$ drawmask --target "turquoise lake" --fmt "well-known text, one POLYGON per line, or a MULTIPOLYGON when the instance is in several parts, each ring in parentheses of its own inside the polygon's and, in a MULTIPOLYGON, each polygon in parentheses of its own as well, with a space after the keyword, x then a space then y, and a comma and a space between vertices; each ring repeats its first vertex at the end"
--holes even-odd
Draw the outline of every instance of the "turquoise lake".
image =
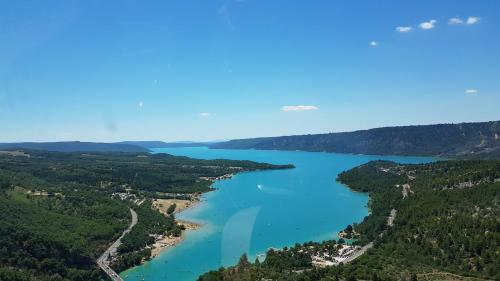
POLYGON ((359 222, 370 212, 367 208, 368 196, 362 193, 357 193, 336 182, 337 175, 341 172, 372 160, 382 159, 405 163, 416 163, 429 162, 436 159, 423 157, 375 156, 293 151, 229 150, 214 150, 203 147, 154 149, 154 153, 166 153, 203 159, 215 159, 219 158, 241 160, 248 160, 278 164, 295 164, 295 169, 249 172, 238 174, 230 180, 218 181, 213 185, 217 190, 203 195, 200 204, 179 214, 177 218, 197 222, 203 225, 199 230, 185 232, 185 241, 175 247, 167 250, 155 259, 120 274, 127 281, 143 280, 152 281, 194 281, 202 273, 224 266, 235 264, 243 253, 247 253, 251 261, 271 247, 279 248, 309 241, 319 241, 337 238, 337 233, 353 222, 359 222))

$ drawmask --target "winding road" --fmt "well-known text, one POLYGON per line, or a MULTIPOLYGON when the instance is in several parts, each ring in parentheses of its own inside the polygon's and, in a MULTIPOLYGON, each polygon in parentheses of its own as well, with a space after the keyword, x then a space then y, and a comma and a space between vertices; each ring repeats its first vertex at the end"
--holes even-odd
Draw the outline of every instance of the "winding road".
POLYGON ((109 258, 116 256, 117 250, 121 243, 121 239, 136 225, 138 221, 138 217, 136 212, 130 207, 130 211, 132 218, 132 220, 129 226, 115 242, 97 259, 97 263, 100 268, 109 276, 111 280, 116 281, 124 281, 109 265, 109 258))

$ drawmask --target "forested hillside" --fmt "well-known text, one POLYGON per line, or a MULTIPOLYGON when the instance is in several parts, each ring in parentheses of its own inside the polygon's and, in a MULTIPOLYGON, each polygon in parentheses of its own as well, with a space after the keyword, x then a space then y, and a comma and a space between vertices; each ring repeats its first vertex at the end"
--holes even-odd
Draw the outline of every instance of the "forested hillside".
MULTIPOLYGON (((284 255, 270 252, 272 259, 256 263, 241 262, 235 267, 210 272, 200 277, 200 281, 225 280, 375 280, 462 280, 464 276, 474 277, 478 280, 500 280, 500 161, 446 161, 429 164, 405 165, 384 161, 375 161, 340 174, 338 180, 357 191, 369 192, 371 213, 359 224, 354 224, 353 230, 359 235, 354 244, 365 245, 374 241, 374 247, 351 263, 321 268, 313 266, 310 259, 285 253, 304 253, 311 245, 298 245, 292 249, 286 249, 284 255), (392 213, 394 221, 388 223, 392 213)), ((333 244, 329 241, 313 247, 319 248, 333 244)))
POLYGON ((235 140, 213 144, 210 148, 239 149, 289 150, 320 151, 343 153, 383 155, 403 155, 426 156, 500 158, 500 121, 493 122, 449 124, 414 126, 388 127, 351 132, 309 135, 303 135, 235 140))
POLYGON ((152 243, 150 235, 181 231, 173 216, 165 217, 152 207, 149 198, 174 192, 186 194, 210 190, 211 181, 204 179, 247 170, 285 168, 291 166, 277 166, 246 161, 212 160, 200 160, 163 154, 153 155, 146 153, 69 153, 38 151, 0 151, 0 280, 38 280, 42 281, 63 280, 82 281, 101 280, 102 274, 94 262, 131 222, 129 208, 134 208, 139 215, 139 223, 124 238, 120 249, 121 257, 114 266, 120 270, 139 262, 151 254, 144 248, 152 243), (127 194, 141 201, 120 200, 120 194, 127 194))
POLYGON ((0 269, 0 280, 72 280, 77 281, 98 280, 101 275, 94 262, 100 252, 104 251, 110 241, 118 237, 120 233, 128 224, 129 216, 127 207, 119 201, 112 200, 99 192, 87 191, 67 191, 62 195, 54 196, 30 195, 27 189, 12 186, 22 185, 28 187, 27 183, 32 182, 37 186, 44 183, 27 174, 22 175, 26 180, 22 182, 6 178, 2 170, 1 176, 0 205, 0 269))

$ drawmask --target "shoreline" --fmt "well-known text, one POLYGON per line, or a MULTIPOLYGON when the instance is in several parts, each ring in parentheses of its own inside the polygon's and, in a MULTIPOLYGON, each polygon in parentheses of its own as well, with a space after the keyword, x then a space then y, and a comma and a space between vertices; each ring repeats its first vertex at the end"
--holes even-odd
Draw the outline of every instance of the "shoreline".
MULTIPOLYGON (((166 251, 180 244, 185 240, 185 236, 188 231, 192 231, 200 229, 204 225, 199 223, 191 221, 179 219, 175 219, 176 223, 181 224, 184 228, 180 236, 177 237, 173 236, 159 235, 155 237, 155 243, 150 246, 151 251, 151 255, 148 260, 156 258, 166 251)), ((206 193, 214 191, 216 190, 214 189, 194 195, 189 199, 158 199, 160 198, 153 199, 153 207, 157 209, 161 213, 166 216, 170 216, 167 210, 173 204, 177 205, 172 214, 174 215, 195 207, 201 203, 201 196, 206 193)), ((210 181, 210 187, 216 182, 222 180, 227 180, 232 179, 235 175, 235 173, 231 173, 216 177, 202 177, 201 179, 210 181)), ((145 262, 144 260, 141 264, 145 262)))
MULTIPOLYGON (((185 238, 186 232, 200 229, 203 225, 192 221, 191 221, 176 219, 176 223, 185 227, 180 236, 176 237, 171 235, 170 236, 162 235, 155 237, 155 243, 151 247, 151 253, 150 260, 160 256, 163 252, 176 246, 183 242, 185 238)), ((194 196, 191 200, 177 199, 153 199, 153 205, 158 211, 166 216, 171 215, 166 212, 171 204, 176 204, 176 208, 172 214, 174 215, 195 207, 198 206, 201 201, 199 196, 194 196)))
POLYGON ((197 223, 181 220, 176 221, 185 227, 180 237, 170 236, 160 236, 155 239, 155 243, 151 247, 151 254, 150 259, 153 259, 159 256, 166 251, 182 243, 185 239, 186 232, 201 229, 202 225, 197 223))
MULTIPOLYGON (((158 257, 166 251, 177 246, 185 240, 187 232, 197 230, 203 227, 203 224, 191 221, 179 219, 175 219, 175 222, 184 226, 184 229, 179 237, 162 235, 155 236, 155 243, 148 247, 151 251, 150 257, 142 260, 139 264, 121 271, 118 275, 121 275, 158 257)), ((218 189, 211 189, 204 192, 192 194, 191 199, 167 199, 153 198, 153 202, 152 207, 159 211, 162 215, 169 216, 167 212, 169 206, 175 203, 176 207, 172 214, 175 215, 182 212, 197 206, 202 202, 201 197, 204 194, 215 191, 218 189)), ((226 174, 219 177, 212 177, 200 178, 210 182, 210 187, 216 182, 222 180, 228 180, 233 178, 237 173, 229 173, 231 174, 226 174)), ((241 171, 237 172, 241 174, 241 171)))
MULTIPOLYGON (((204 225, 199 223, 191 221, 179 219, 175 219, 176 223, 183 225, 184 229, 179 237, 172 236, 160 235, 155 237, 155 243, 150 247, 151 253, 149 260, 156 258, 166 251, 180 244, 185 240, 185 236, 188 231, 192 231, 200 229, 204 225)), ((172 214, 174 215, 195 207, 201 203, 201 196, 206 193, 215 191, 215 189, 194 195, 191 199, 153 199, 153 207, 166 216, 170 216, 167 211, 171 204, 175 204, 176 208, 172 214)), ((210 182, 211 187, 215 182, 223 180, 231 180, 237 173, 230 173, 217 177, 203 177, 199 178, 210 182)))

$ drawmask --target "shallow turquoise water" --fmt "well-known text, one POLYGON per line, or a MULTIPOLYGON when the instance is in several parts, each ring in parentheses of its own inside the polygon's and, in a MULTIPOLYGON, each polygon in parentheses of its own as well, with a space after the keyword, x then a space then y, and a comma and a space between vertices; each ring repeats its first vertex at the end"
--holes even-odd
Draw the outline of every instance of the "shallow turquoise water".
POLYGON ((219 190, 203 195, 201 204, 178 215, 178 218, 202 223, 203 227, 199 230, 187 232, 185 241, 144 265, 128 270, 120 275, 127 281, 146 280, 193 281, 204 272, 224 266, 235 264, 243 253, 247 253, 251 259, 264 252, 270 247, 279 248, 293 245, 297 242, 318 241, 337 238, 337 232, 353 222, 360 222, 368 213, 367 205, 368 195, 354 192, 335 181, 337 174, 345 170, 372 160, 383 159, 406 163, 432 162, 433 158, 413 157, 373 156, 291 151, 229 150, 212 150, 204 147, 186 148, 155 149, 155 151, 204 159, 241 159, 278 164, 295 164, 295 169, 241 173, 229 180, 216 182, 213 186, 219 190))

